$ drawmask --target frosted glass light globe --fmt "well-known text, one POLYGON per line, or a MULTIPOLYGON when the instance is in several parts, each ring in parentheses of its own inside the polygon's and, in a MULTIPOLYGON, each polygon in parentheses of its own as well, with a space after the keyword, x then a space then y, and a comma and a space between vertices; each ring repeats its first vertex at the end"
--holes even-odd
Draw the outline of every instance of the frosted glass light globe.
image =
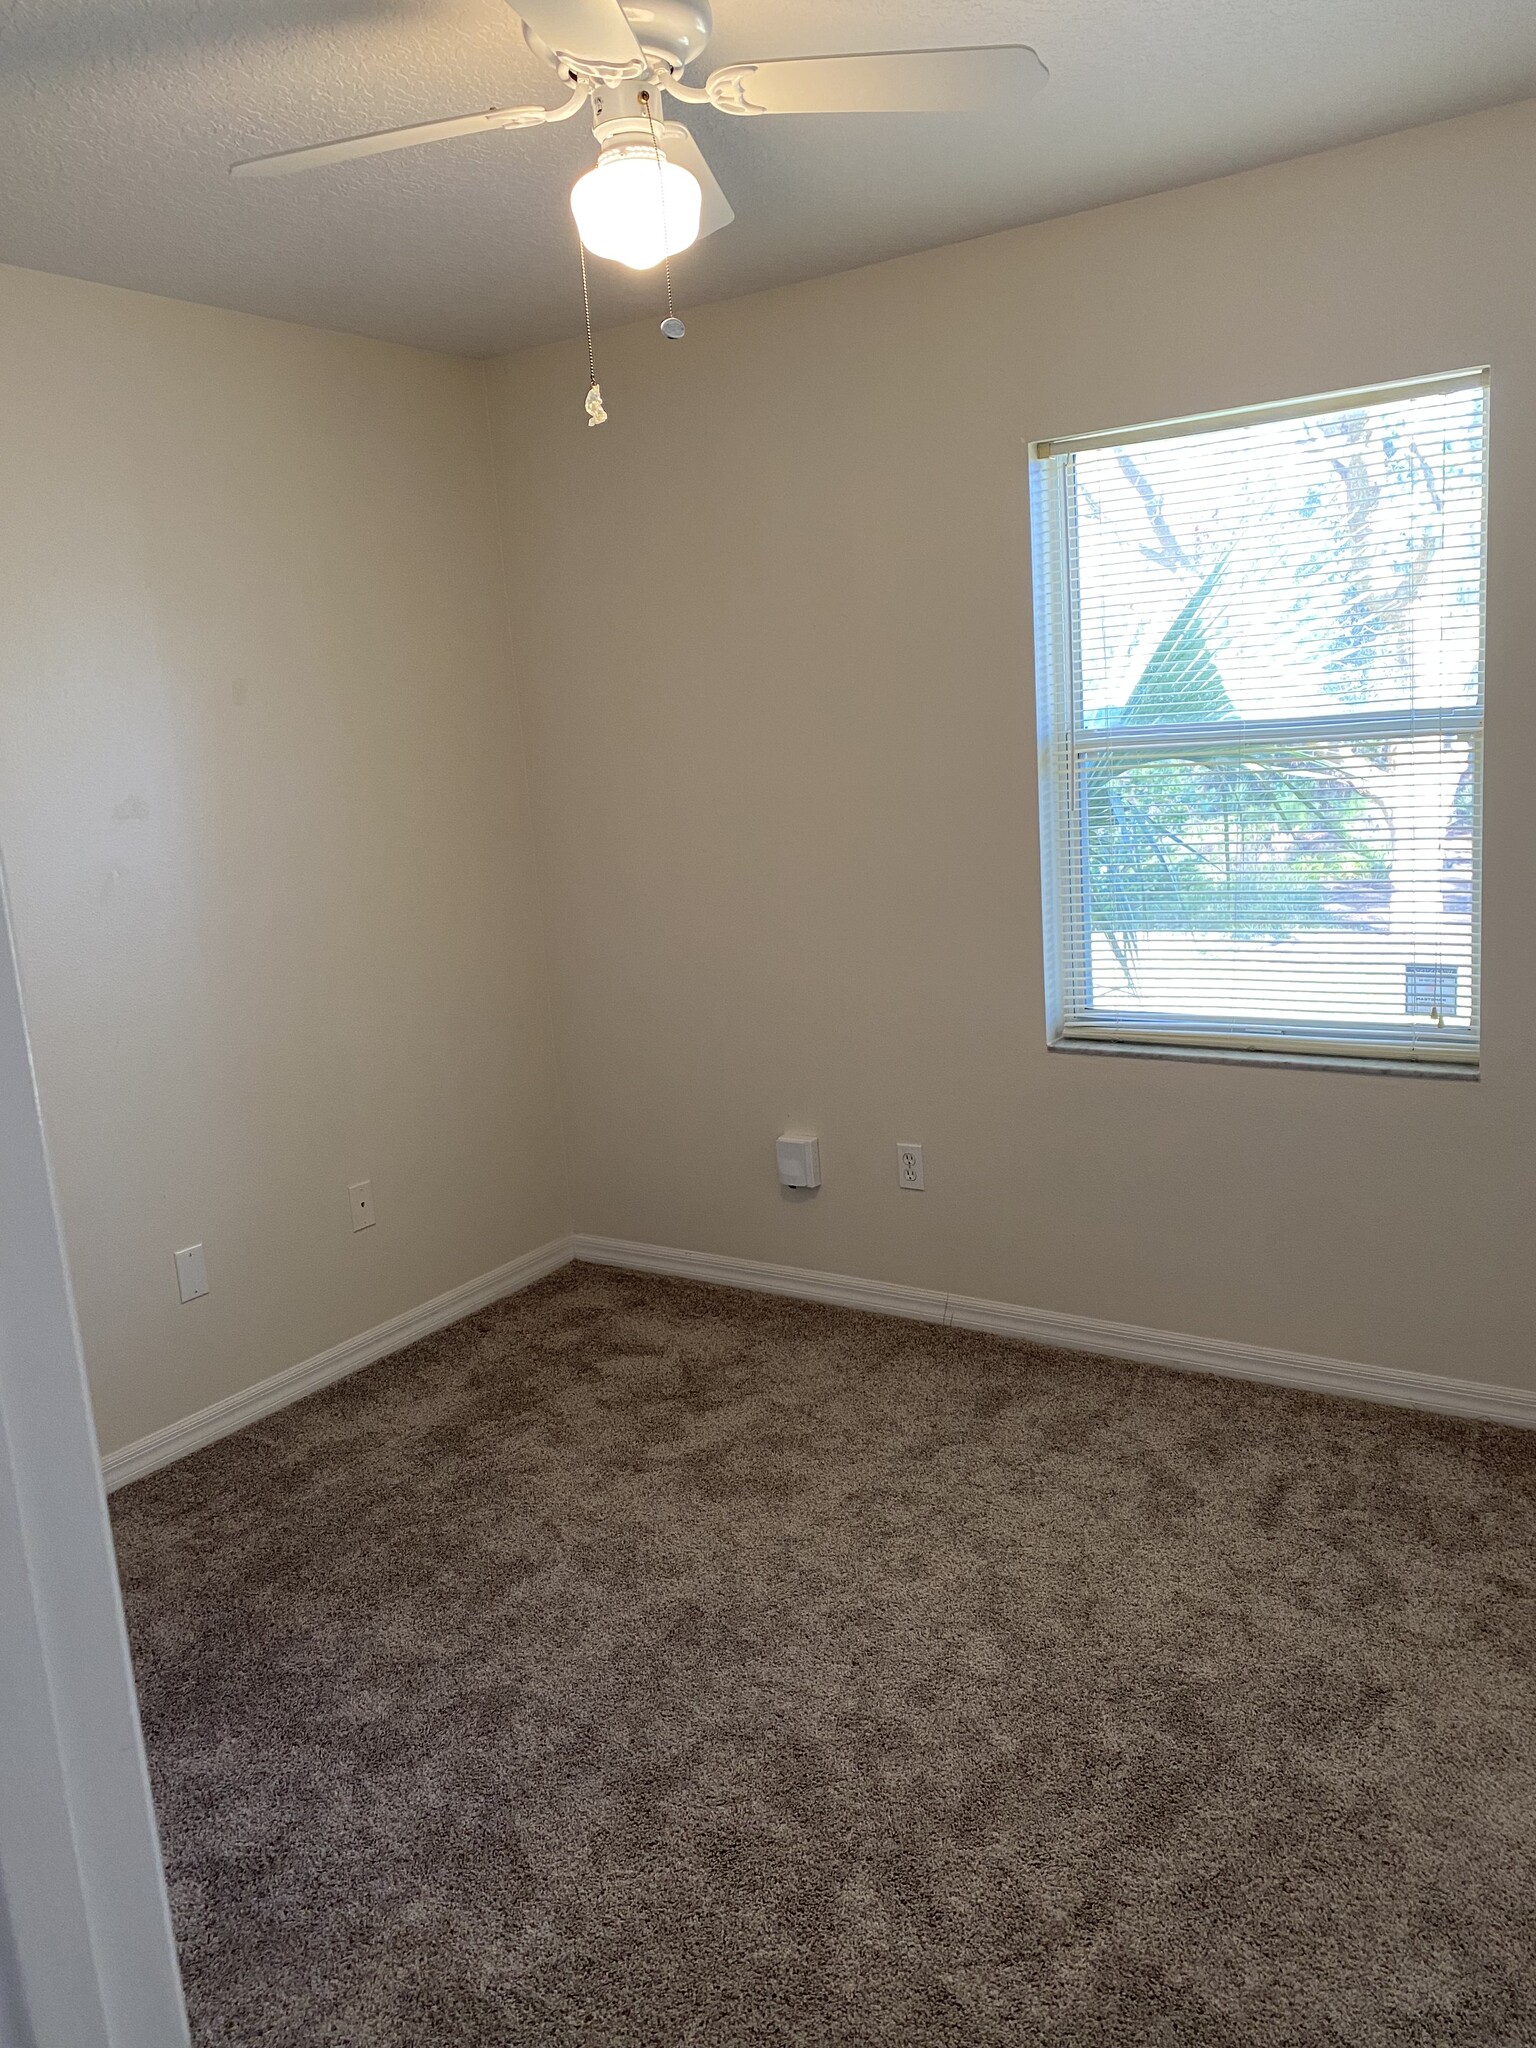
POLYGON ((582 242, 589 252, 637 270, 646 270, 690 247, 698 237, 702 195, 698 180, 688 169, 670 162, 661 151, 639 143, 604 150, 597 165, 578 180, 571 193, 571 204, 582 242))

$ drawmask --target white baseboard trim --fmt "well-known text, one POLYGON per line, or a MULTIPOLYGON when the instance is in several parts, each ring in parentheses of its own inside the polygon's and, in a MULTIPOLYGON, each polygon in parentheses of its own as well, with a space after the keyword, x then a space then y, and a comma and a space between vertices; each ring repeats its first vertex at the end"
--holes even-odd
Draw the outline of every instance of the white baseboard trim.
POLYGON ((406 1346, 495 1301, 519 1291, 572 1260, 571 1240, 564 1236, 409 1311, 191 1415, 103 1458, 103 1480, 108 1491, 137 1480, 406 1346))
POLYGON ((974 1330, 1047 1346, 1536 1429, 1536 1391, 1295 1353, 1229 1340, 1181 1334, 843 1275, 579 1233, 559 1239, 104 1457, 103 1479, 109 1492, 163 1467, 538 1280, 575 1259, 597 1265, 665 1275, 974 1330))
POLYGON ((1536 1429, 1536 1391, 1291 1352, 1231 1340, 1194 1336, 804 1269, 580 1234, 570 1240, 572 1258, 589 1263, 685 1278, 954 1326, 1059 1348, 1523 1427, 1536 1429))
POLYGON ((943 1323, 947 1296, 941 1292, 701 1252, 694 1252, 605 1237, 577 1234, 571 1238, 572 1258, 587 1263, 678 1277, 892 1315, 911 1320, 943 1323))

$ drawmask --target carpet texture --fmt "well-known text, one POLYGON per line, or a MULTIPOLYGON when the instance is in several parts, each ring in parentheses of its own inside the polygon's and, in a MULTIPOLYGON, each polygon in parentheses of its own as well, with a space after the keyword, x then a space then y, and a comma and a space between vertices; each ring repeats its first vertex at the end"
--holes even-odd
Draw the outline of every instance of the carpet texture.
POLYGON ((1536 2043, 1536 1438, 1520 1433, 1111 1362, 844 1311, 577 1266, 115 1496, 115 1528, 195 2038, 200 2048, 515 2048, 515 2044, 913 2044, 913 2048, 1297 2048, 1536 2043))

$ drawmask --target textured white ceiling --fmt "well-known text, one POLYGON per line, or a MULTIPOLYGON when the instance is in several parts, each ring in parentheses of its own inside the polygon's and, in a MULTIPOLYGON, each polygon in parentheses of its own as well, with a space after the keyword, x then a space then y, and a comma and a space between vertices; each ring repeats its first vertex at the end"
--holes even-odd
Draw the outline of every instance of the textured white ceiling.
MULTIPOLYGON (((442 349, 489 355, 579 331, 581 300, 567 189, 595 154, 587 124, 471 138, 270 182, 232 183, 224 173, 233 158, 507 102, 562 97, 503 0, 11 0, 0 6, 0 260, 442 349)), ((682 109, 736 208, 737 221, 676 265, 682 304, 832 271, 1536 93, 1536 5, 1522 0, 716 0, 716 34, 702 69, 755 57, 993 41, 1031 42, 1052 70, 1051 85, 1017 120, 950 117, 731 118, 708 108, 682 109)), ((659 298, 660 287, 594 265, 599 320, 627 319, 659 298)))

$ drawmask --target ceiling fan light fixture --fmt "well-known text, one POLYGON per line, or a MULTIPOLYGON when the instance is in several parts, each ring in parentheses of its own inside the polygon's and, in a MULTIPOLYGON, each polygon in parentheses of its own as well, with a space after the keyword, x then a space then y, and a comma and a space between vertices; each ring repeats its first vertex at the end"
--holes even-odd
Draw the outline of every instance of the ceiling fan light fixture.
POLYGON ((626 143, 603 149, 597 165, 578 180, 571 193, 571 206, 583 245, 592 254, 636 270, 647 270, 690 247, 698 239, 702 200, 701 184, 690 170, 669 161, 662 151, 643 143, 626 143))

